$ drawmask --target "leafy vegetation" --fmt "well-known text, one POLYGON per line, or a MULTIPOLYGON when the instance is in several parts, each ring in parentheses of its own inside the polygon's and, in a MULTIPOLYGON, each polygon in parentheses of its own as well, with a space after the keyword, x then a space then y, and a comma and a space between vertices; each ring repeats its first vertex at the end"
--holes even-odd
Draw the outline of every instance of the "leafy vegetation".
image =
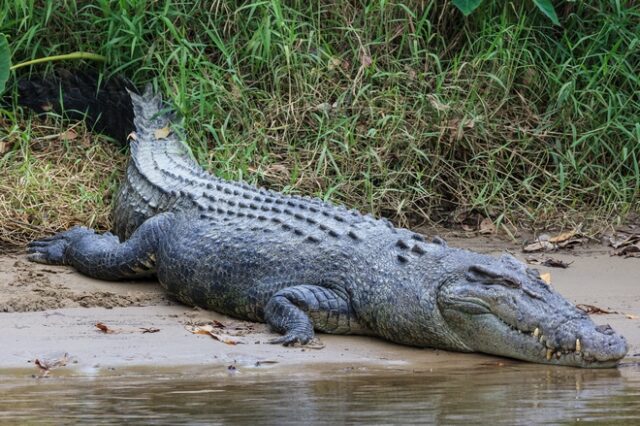
MULTIPOLYGON (((556 25, 561 25, 558 18, 554 7, 550 0, 533 0, 533 2, 538 9, 543 13, 556 25)), ((484 0, 452 0, 452 3, 466 16, 470 15, 473 11, 479 7, 484 0)))
MULTIPOLYGON (((556 26, 537 8, 547 3, 486 1, 467 18, 451 3, 440 1, 335 1, 163 2, 17 0, 0 4, 0 32, 10 35, 12 57, 26 60, 77 51, 90 51, 107 57, 106 72, 124 74, 141 84, 152 80, 184 116, 184 131, 200 163, 221 177, 244 180, 289 192, 315 195, 393 219, 403 225, 437 221, 458 222, 479 216, 492 218, 497 225, 536 226, 594 219, 614 220, 637 208, 640 190, 640 5, 632 2, 564 2, 557 10, 562 27, 556 26)), ((10 156, 29 151, 29 133, 19 124, 27 115, 3 117, 12 147, 1 167, 11 167, 10 156)), ((20 74, 45 71, 50 65, 20 69, 20 74)))
POLYGON ((5 86, 7 81, 9 77, 9 71, 11 63, 10 60, 10 52, 8 43, 4 34, 0 34, 0 94, 4 92, 5 86))

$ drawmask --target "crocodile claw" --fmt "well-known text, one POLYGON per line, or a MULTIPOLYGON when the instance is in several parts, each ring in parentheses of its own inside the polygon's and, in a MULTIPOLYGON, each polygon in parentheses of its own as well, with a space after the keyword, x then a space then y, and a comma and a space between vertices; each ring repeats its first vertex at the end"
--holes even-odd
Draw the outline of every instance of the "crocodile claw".
POLYGON ((288 333, 288 334, 269 340, 269 344, 281 344, 284 346, 289 346, 304 345, 308 343, 308 342, 312 340, 313 336, 302 336, 298 334, 294 333, 288 333))

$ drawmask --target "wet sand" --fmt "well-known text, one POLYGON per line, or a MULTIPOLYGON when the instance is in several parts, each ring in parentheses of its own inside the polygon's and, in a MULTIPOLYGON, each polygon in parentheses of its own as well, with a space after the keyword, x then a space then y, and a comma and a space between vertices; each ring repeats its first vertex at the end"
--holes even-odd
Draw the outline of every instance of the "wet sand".
MULTIPOLYGON (((187 307, 171 300, 155 281, 111 283, 87 278, 66 267, 38 265, 28 262, 22 254, 0 256, 0 328, 2 332, 2 344, 0 348, 0 369, 27 367, 39 370, 33 365, 36 359, 52 362, 68 354, 66 369, 82 372, 126 367, 209 366, 255 366, 292 368, 295 372, 301 366, 318 371, 346 366, 369 368, 437 371, 443 369, 492 365, 514 365, 520 362, 485 355, 452 353, 444 351, 406 347, 367 337, 319 335, 323 348, 287 348, 266 343, 274 336, 265 325, 245 322, 214 313, 187 307), (215 331, 220 340, 204 335, 193 334, 186 329, 190 325, 217 320, 221 325, 215 331), (96 327, 97 322, 106 325, 110 332, 106 333, 96 327)), ((640 260, 610 257, 606 247, 595 245, 567 253, 553 253, 548 256, 572 263, 568 269, 538 267, 543 272, 551 272, 553 286, 572 302, 593 305, 619 313, 592 316, 597 323, 607 323, 626 336, 631 350, 622 365, 635 366, 640 359, 640 260)), ((450 241, 451 246, 463 246, 486 252, 499 252, 508 248, 522 259, 515 246, 483 240, 450 241)))

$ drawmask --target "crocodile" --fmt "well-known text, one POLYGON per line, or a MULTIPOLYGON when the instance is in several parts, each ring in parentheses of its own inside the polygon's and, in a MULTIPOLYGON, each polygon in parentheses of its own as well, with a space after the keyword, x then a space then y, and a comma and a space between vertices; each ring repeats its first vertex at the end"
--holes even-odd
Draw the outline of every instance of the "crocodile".
POLYGON ((130 138, 130 160, 115 202, 113 233, 100 234, 80 226, 28 244, 28 259, 47 264, 69 265, 86 275, 105 280, 121 280, 153 275, 174 298, 185 304, 212 310, 237 318, 266 323, 279 335, 270 342, 288 345, 310 343, 316 332, 375 336, 404 345, 467 352, 479 352, 538 363, 590 368, 615 367, 628 351, 626 340, 608 325, 598 325, 543 281, 539 273, 509 254, 492 256, 450 246, 438 236, 430 240, 411 230, 395 227, 392 222, 314 198, 288 195, 243 183, 221 179, 203 170, 194 159, 179 133, 170 129, 177 117, 167 110, 160 96, 147 87, 142 96, 130 91, 135 131, 130 138))

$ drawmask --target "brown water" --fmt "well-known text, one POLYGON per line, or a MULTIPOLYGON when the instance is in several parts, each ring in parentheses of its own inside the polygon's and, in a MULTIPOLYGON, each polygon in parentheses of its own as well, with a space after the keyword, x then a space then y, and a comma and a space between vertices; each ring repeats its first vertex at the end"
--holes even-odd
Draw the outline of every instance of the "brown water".
POLYGON ((83 372, 55 371, 51 377, 34 379, 32 370, 0 371, 0 423, 25 424, 294 424, 524 424, 570 424, 585 421, 610 424, 640 424, 640 365, 628 364, 617 370, 580 370, 508 362, 504 365, 493 364, 473 369, 429 371, 377 370, 342 368, 329 373, 271 368, 242 368, 230 373, 225 367, 171 370, 148 369, 83 372))

